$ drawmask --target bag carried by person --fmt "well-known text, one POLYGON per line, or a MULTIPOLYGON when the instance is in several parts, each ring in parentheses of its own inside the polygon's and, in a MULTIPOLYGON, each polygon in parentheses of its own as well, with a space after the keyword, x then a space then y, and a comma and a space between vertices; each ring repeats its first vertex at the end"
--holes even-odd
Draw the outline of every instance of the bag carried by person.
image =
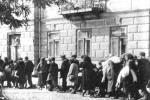
POLYGON ((75 80, 75 76, 74 75, 70 75, 69 78, 70 81, 74 81, 75 80))
POLYGON ((32 74, 33 77, 38 77, 38 72, 36 67, 34 67, 32 74))
POLYGON ((5 70, 6 73, 11 73, 11 70, 10 65, 6 65, 4 70, 5 70))
POLYGON ((150 92, 150 80, 149 80, 146 86, 146 89, 149 94, 150 92))

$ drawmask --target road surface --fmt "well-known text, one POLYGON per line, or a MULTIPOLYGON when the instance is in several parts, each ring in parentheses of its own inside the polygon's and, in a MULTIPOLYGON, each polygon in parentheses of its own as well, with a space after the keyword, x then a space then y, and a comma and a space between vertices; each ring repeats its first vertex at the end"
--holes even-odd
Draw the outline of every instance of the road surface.
MULTIPOLYGON (((40 90, 38 89, 25 89, 9 88, 4 88, 2 91, 5 96, 10 100, 112 100, 114 99, 104 98, 91 98, 87 96, 86 97, 82 97, 79 93, 77 94, 63 93, 59 93, 55 91, 51 92, 45 89, 40 90)), ((33 76, 32 81, 33 79, 33 84, 37 84, 38 81, 36 77, 35 79, 33 76)), ((115 98, 114 100, 116 100, 115 98)))
POLYGON ((45 89, 41 90, 37 89, 18 89, 10 88, 7 88, 3 89, 3 94, 10 100, 111 100, 113 99, 105 98, 91 98, 87 96, 85 97, 83 97, 79 94, 62 93, 59 93, 55 91, 51 92, 50 92, 45 89))

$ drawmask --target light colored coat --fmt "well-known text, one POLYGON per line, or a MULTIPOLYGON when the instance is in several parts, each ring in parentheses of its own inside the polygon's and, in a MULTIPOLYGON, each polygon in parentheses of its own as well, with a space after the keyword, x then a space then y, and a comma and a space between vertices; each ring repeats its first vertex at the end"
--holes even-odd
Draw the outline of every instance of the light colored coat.
POLYGON ((77 84, 78 80, 78 65, 76 63, 72 63, 70 66, 69 71, 67 77, 67 85, 71 85, 72 86, 76 84, 77 84), (74 81, 70 81, 70 77, 72 74, 75 78, 75 80, 74 81))

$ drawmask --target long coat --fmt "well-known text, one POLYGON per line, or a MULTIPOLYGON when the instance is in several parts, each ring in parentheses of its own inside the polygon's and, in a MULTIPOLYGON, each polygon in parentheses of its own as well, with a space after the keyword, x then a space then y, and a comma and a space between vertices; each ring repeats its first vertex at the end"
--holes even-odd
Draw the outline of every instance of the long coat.
POLYGON ((1 58, 0 60, 0 71, 3 71, 2 65, 3 67, 4 62, 1 58))
POLYGON ((47 81, 51 81, 53 85, 57 85, 58 77, 58 65, 54 62, 50 63, 50 64, 48 72, 50 72, 48 74, 47 81))
POLYGON ((147 83, 150 78, 150 64, 149 60, 148 60, 144 58, 143 58, 139 60, 138 61, 139 66, 138 64, 139 68, 139 76, 138 74, 139 78, 139 87, 140 89, 144 89, 145 91, 145 87, 147 83))
POLYGON ((33 72, 34 64, 33 65, 32 61, 28 60, 29 61, 25 61, 25 74, 27 74, 27 75, 32 73, 33 72))
POLYGON ((70 64, 68 59, 64 59, 62 62, 60 71, 61 77, 62 78, 66 78, 69 70, 70 64))
POLYGON ((96 75, 95 77, 96 74, 94 70, 92 69, 94 69, 94 65, 92 63, 88 62, 83 62, 82 67, 83 65, 83 74, 82 79, 83 77, 82 83, 83 81, 83 87, 82 85, 83 90, 93 90, 94 89, 94 85, 96 84, 94 84, 95 82, 96 75))
POLYGON ((47 74, 47 66, 45 62, 44 63, 40 63, 37 65, 38 77, 38 85, 41 86, 45 85, 46 84, 47 74))
POLYGON ((67 84, 70 85, 74 86, 76 84, 77 86, 78 80, 78 64, 74 63, 73 62, 70 66, 69 71, 67 76, 68 76, 67 80, 68 80, 67 84), (73 75, 73 80, 70 80, 70 79, 73 75))
POLYGON ((18 61, 16 66, 17 74, 19 77, 19 83, 24 84, 25 82, 25 65, 23 61, 18 61))

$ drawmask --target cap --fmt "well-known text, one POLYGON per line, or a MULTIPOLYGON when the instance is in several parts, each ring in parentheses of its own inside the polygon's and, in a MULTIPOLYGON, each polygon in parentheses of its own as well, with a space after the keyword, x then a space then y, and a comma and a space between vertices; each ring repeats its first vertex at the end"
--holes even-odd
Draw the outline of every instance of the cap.
POLYGON ((64 55, 59 56, 62 58, 66 58, 66 56, 64 55))
POLYGON ((51 57, 51 61, 55 61, 55 57, 51 57))
POLYGON ((72 55, 71 57, 77 58, 77 55, 72 55))
POLYGON ((145 56, 145 52, 140 52, 140 56, 145 56))

